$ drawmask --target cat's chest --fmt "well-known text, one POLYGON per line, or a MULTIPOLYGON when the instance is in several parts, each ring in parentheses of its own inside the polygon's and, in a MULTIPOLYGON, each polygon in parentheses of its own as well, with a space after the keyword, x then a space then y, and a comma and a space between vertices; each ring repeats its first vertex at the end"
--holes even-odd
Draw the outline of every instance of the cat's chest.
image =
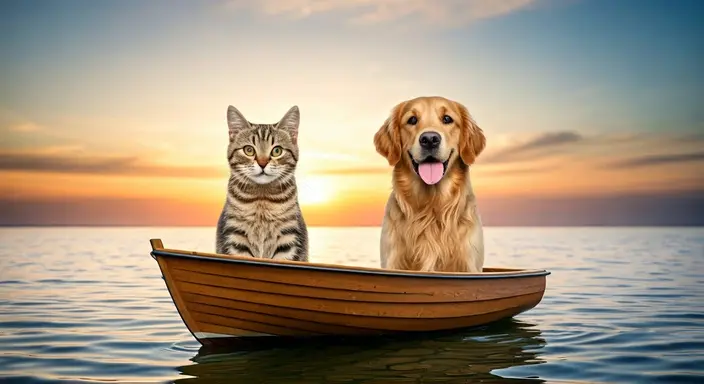
POLYGON ((260 255, 260 257, 271 257, 271 256, 276 248, 276 244, 281 232, 281 226, 282 224, 280 220, 268 220, 262 217, 251 216, 244 220, 243 220, 246 224, 246 233, 250 248, 256 254, 260 255))
POLYGON ((248 240, 252 243, 256 243, 271 242, 275 241, 280 231, 280 227, 279 223, 275 222, 259 221, 248 221, 248 227, 246 231, 248 240))

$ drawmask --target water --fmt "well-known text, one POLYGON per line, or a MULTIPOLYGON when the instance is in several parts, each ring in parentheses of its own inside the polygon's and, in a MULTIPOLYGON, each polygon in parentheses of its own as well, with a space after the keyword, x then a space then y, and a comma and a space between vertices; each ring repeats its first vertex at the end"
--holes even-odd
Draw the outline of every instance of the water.
MULTIPOLYGON (((103 381, 196 383, 200 382, 285 383, 391 383, 544 382, 625 382, 652 383, 704 382, 704 228, 486 228, 487 265, 550 269, 545 297, 537 307, 513 319, 474 330, 400 338, 354 339, 291 345, 274 349, 231 351, 201 349, 180 320, 150 253, 149 238, 161 237, 166 247, 211 252, 213 248, 213 228, 0 228, 0 381, 16 382, 103 381)), ((379 228, 310 228, 312 261, 377 267, 379 228)))

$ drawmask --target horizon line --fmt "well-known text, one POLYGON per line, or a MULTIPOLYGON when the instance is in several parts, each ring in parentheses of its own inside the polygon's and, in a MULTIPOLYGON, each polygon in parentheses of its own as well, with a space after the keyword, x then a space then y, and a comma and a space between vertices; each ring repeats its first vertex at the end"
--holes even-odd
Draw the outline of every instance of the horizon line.
MULTIPOLYGON (((483 228, 704 228, 703 224, 679 224, 673 225, 663 224, 659 225, 645 224, 578 224, 548 225, 541 224, 523 225, 488 225, 484 224, 483 228)), ((45 224, 24 224, 18 225, 0 224, 0 228, 99 228, 213 228, 217 226, 213 225, 132 225, 110 224, 100 224, 96 225, 88 224, 83 225, 79 224, 53 224, 49 225, 45 224)), ((307 228, 381 228, 381 225, 308 225, 307 228)))

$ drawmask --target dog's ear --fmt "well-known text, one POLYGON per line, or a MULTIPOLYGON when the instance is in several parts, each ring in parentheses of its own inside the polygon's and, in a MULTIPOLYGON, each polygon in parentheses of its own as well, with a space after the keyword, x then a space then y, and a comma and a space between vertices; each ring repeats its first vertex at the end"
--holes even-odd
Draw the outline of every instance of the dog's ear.
POLYGON ((486 139, 482 129, 475 123, 466 107, 458 103, 456 103, 461 115, 461 125, 459 149, 459 153, 462 160, 466 165, 470 165, 474 163, 476 159, 484 149, 486 145, 486 139))
POLYGON ((378 130, 374 136, 374 142, 376 151, 387 159, 389 165, 394 166, 397 164, 400 159, 402 151, 401 141, 398 123, 400 114, 405 103, 401 103, 393 108, 389 116, 378 130))

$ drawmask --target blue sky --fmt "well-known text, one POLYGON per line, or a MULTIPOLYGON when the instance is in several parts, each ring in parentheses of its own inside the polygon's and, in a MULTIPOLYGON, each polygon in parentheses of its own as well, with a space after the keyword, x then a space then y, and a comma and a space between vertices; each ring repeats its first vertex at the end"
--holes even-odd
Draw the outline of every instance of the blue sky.
MULTIPOLYGON (((249 71, 253 82, 266 80, 266 74, 251 73, 259 61, 293 68, 279 75, 296 77, 295 68, 306 74, 318 70, 338 79, 344 71, 333 68, 343 62, 378 60, 402 75, 426 76, 440 84, 424 87, 429 91, 450 92, 494 115, 505 109, 482 104, 512 104, 519 114, 538 109, 540 114, 577 115, 594 114, 596 119, 625 120, 631 129, 667 129, 692 130, 701 128, 704 117, 696 102, 704 96, 704 74, 696 69, 704 66, 704 46, 698 36, 704 35, 704 4, 698 1, 614 1, 604 0, 540 1, 499 17, 478 20, 450 28, 442 20, 421 26, 422 14, 387 22, 358 25, 347 21, 358 13, 343 9, 296 20, 285 14, 265 15, 254 5, 240 10, 217 2, 120 1, 102 2, 69 0, 61 2, 39 1, 4 1, 0 22, 3 86, 8 92, 0 99, 4 107, 25 114, 42 116, 51 107, 80 111, 89 91, 119 82, 120 73, 137 84, 157 72, 178 76, 196 78, 204 72, 233 76, 235 71, 249 71), (462 70, 468 74, 462 79, 455 78, 462 70), (430 73, 417 73, 425 67, 430 73)), ((198 80, 181 79, 176 89, 185 94, 198 80)), ((217 88, 218 77, 199 80, 209 89, 217 88)), ((113 101, 100 104, 100 109, 110 109, 113 101)), ((521 128, 505 126, 508 131, 521 128)))

